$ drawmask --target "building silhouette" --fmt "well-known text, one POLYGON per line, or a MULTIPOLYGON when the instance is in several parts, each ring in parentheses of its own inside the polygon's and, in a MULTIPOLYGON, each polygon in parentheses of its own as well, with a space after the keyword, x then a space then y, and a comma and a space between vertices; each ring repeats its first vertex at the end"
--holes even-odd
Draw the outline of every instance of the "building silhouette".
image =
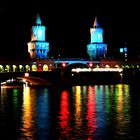
POLYGON ((28 44, 27 42, 28 47, 28 51, 32 60, 44 59, 48 58, 49 47, 49 43, 45 41, 45 33, 46 27, 42 25, 41 20, 39 14, 37 14, 36 21, 36 25, 34 26, 32 26, 31 33, 31 40, 28 44))
POLYGON ((94 23, 92 28, 90 28, 90 42, 87 46, 87 52, 89 56, 89 59, 92 60, 99 60, 103 58, 105 58, 105 56, 107 52, 107 43, 106 45, 103 41, 103 28, 101 28, 98 22, 97 17, 95 17, 94 23))

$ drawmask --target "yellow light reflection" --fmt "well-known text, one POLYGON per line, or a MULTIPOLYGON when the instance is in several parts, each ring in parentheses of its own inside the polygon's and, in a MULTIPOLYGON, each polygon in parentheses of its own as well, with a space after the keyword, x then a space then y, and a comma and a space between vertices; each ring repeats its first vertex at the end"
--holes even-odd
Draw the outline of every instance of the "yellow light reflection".
POLYGON ((117 110, 120 114, 122 112, 123 108, 123 97, 122 93, 123 95, 122 90, 122 84, 119 84, 118 87, 118 105, 117 110))
POLYGON ((123 86, 124 85, 120 84, 115 87, 118 94, 118 96, 116 100, 117 100, 117 114, 116 119, 117 117, 117 122, 118 126, 117 124, 118 129, 117 127, 117 133, 124 133, 125 122, 124 109, 124 103, 123 90, 123 86))
POLYGON ((0 108, 3 112, 5 109, 4 108, 4 104, 7 99, 7 93, 6 95, 7 90, 8 89, 4 88, 1 87, 0 100, 0 107, 2 108, 0 108))
POLYGON ((75 115, 77 127, 78 126, 82 125, 81 124, 81 87, 80 86, 76 86, 75 100, 75 115))
POLYGON ((30 130, 32 126, 32 119, 31 115, 32 117, 31 112, 32 112, 31 109, 31 102, 30 91, 30 87, 28 87, 24 86, 23 91, 23 115, 22 122, 23 120, 22 135, 25 137, 31 137, 32 136, 32 132, 30 130))

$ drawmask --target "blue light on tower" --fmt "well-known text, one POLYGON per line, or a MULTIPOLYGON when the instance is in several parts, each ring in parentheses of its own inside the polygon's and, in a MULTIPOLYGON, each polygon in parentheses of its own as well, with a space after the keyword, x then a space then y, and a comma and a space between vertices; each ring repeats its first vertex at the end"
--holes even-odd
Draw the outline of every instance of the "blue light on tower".
POLYGON ((104 58, 107 51, 107 44, 104 44, 103 41, 103 30, 99 25, 98 20, 97 22, 97 18, 96 16, 93 26, 93 28, 90 28, 90 32, 91 38, 90 44, 87 45, 87 52, 89 56, 90 59, 93 60, 104 58))
POLYGON ((28 44, 28 52, 30 53, 30 57, 33 59, 44 59, 48 58, 48 55, 47 55, 49 51, 49 43, 45 41, 45 33, 46 27, 41 24, 41 20, 39 15, 37 15, 36 20, 36 25, 31 27, 33 28, 32 29, 31 40, 28 44))
POLYGON ((102 43, 103 41, 103 29, 101 28, 92 28, 90 29, 91 39, 91 43, 96 43, 94 42, 98 43, 102 43))

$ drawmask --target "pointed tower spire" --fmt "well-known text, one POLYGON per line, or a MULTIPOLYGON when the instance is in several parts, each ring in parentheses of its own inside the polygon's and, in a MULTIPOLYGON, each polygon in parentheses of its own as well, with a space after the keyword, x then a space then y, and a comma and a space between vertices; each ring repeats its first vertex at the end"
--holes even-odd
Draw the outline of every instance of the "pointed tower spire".
POLYGON ((36 20, 36 24, 39 25, 41 25, 41 20, 39 14, 37 14, 36 20))
POLYGON ((93 26, 93 27, 97 28, 95 27, 100 27, 97 19, 97 17, 96 15, 93 26))

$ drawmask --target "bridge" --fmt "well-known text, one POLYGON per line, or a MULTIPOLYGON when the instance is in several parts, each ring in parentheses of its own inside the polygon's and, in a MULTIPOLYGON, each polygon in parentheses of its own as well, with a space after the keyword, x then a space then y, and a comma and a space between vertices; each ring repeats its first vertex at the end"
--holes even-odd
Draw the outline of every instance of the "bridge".
POLYGON ((126 83, 131 83, 131 81, 139 81, 140 77, 140 69, 130 68, 123 68, 125 69, 119 68, 72 68, 66 67, 63 69, 58 69, 50 71, 39 71, 21 72, 1 72, 0 75, 0 83, 5 81, 9 79, 19 78, 26 81, 32 86, 48 86, 56 84, 58 85, 71 83, 84 83, 86 84, 95 83, 99 82, 98 83, 102 82, 104 83, 108 81, 108 84, 111 80, 111 82, 115 82, 117 83, 121 81, 125 82, 126 83))
POLYGON ((41 83, 47 83, 49 84, 54 83, 58 83, 62 80, 60 79, 69 79, 67 78, 71 77, 71 73, 75 75, 80 75, 75 73, 83 71, 85 72, 85 70, 89 72, 93 75, 95 76, 97 75, 92 73, 96 73, 100 72, 104 73, 105 71, 109 71, 111 74, 111 71, 115 73, 117 71, 121 70, 121 74, 123 68, 123 74, 125 78, 125 79, 130 80, 136 70, 138 74, 139 72, 140 66, 140 62, 138 61, 117 61, 109 60, 93 61, 81 59, 50 59, 48 60, 43 60, 45 61, 39 60, 35 62, 16 62, 12 63, 10 62, 0 63, 0 82, 2 82, 8 79, 15 77, 21 77, 25 79, 25 73, 29 73, 30 77, 26 77, 26 80, 30 81, 30 83, 34 83, 34 85, 37 84, 37 80, 38 80, 38 84, 41 83), (81 68, 81 70, 80 70, 77 68, 81 68), (124 68, 126 72, 124 72, 124 68), (129 73, 128 71, 127 69, 129 69, 129 73), (129 79, 127 78, 128 76, 129 78, 129 79), (43 81, 43 80, 45 80, 47 81, 43 81), (41 78, 39 79, 36 78, 41 78))
POLYGON ((38 60, 34 62, 35 61, 25 62, 0 62, 0 73, 7 72, 23 72, 40 71, 52 71, 54 69, 61 68, 65 68, 69 66, 70 68, 70 66, 75 68, 76 67, 94 68, 140 68, 140 61, 128 61, 112 60, 107 60, 93 61, 82 59, 78 58, 80 59, 65 58, 65 59, 60 58, 62 59, 54 59, 38 60))

